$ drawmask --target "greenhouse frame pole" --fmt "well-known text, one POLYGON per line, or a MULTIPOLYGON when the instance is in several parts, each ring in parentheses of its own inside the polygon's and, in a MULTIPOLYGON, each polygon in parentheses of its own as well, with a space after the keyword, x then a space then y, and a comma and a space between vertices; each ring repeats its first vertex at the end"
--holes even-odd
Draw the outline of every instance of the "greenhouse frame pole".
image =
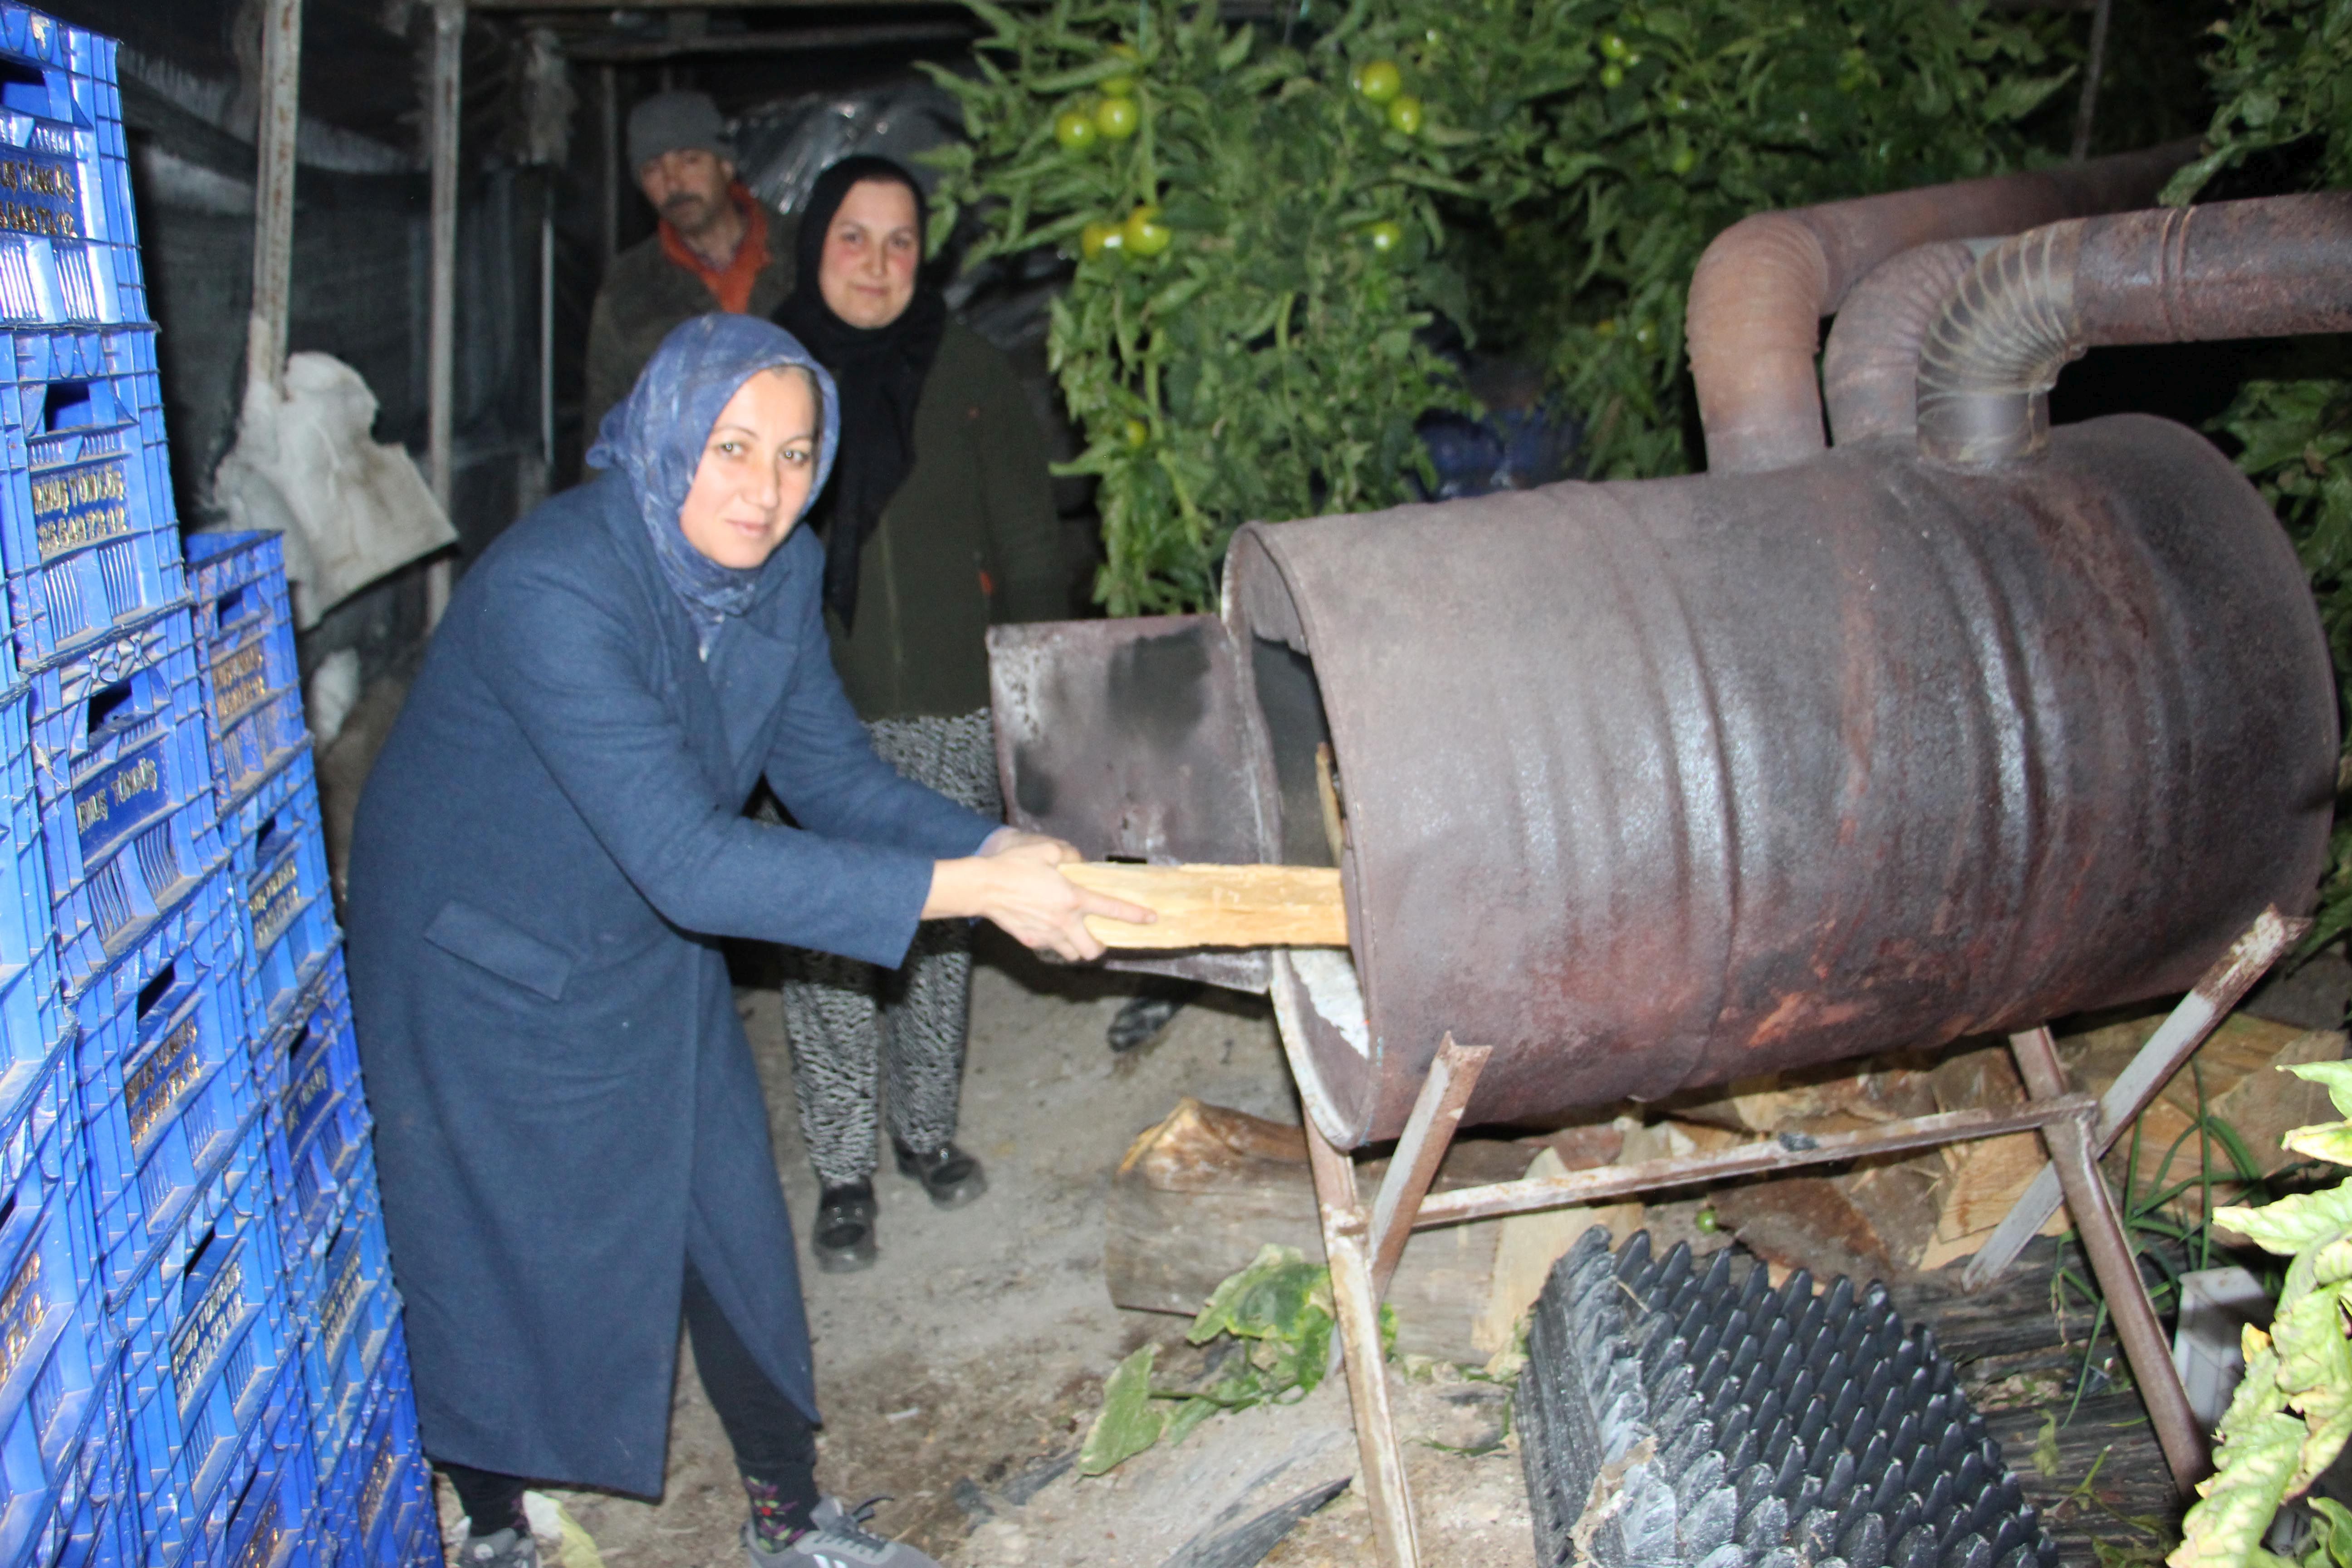
POLYGON ((300 0, 268 0, 263 22, 262 99, 257 132, 257 170, 253 284, 247 355, 247 387, 265 384, 281 394, 289 326, 291 248, 294 214, 301 28, 300 0))
MULTIPOLYGON (((463 38, 467 15, 465 0, 435 0, 428 111, 431 182, 430 236, 431 262, 428 339, 428 479, 434 497, 446 514, 451 510, 455 303, 460 89, 463 38)), ((436 626, 447 603, 452 583, 452 562, 446 553, 426 566, 426 627, 436 626)))

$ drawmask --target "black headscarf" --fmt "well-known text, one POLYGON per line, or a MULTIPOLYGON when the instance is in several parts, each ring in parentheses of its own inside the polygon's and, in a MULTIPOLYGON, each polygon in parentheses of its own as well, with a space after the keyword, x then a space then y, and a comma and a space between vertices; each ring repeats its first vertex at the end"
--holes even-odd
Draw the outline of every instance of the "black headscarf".
POLYGON ((862 329, 842 321, 824 300, 818 279, 825 237, 841 202, 855 184, 867 180, 901 184, 913 195, 919 237, 927 232, 928 209, 921 188, 908 170, 887 158, 861 154, 839 161, 823 173, 813 186, 796 237, 795 290, 778 307, 773 319, 800 340, 833 375, 838 387, 841 435, 834 484, 817 513, 826 543, 824 598, 847 629, 855 620, 861 551, 915 462, 914 431, 917 405, 941 340, 949 313, 944 298, 919 267, 913 297, 898 319, 880 328, 862 329))

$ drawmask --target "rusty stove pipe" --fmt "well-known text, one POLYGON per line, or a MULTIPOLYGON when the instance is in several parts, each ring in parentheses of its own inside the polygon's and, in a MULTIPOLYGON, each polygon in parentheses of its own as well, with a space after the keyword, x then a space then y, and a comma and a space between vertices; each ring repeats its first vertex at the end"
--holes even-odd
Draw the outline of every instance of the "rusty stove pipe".
POLYGON ((2186 142, 2053 170, 1990 178, 1748 216, 1719 234, 1697 264, 1690 289, 1686 331, 1711 471, 1759 472, 1788 466, 1824 449, 1820 398, 1813 377, 1821 317, 1835 312, 1850 289, 1879 263, 1906 249, 1937 241, 2010 234, 2063 218, 2144 205, 2171 172, 2195 154, 2197 143, 2186 142))
POLYGON ((1920 345, 1930 325, 1990 242, 1944 241, 1907 250, 1877 267, 1853 290, 1837 312, 1822 358, 1822 384, 1832 438, 1838 445, 1879 437, 1913 437, 1916 429, 1916 397, 1920 345))
POLYGON ((2034 458, 2049 445, 2047 395, 2063 365, 2096 345, 2169 342, 2352 331, 2352 193, 2326 194, 2132 213, 2053 224, 2005 241, 1975 265, 1929 326, 1916 362, 1918 432, 1922 454, 1939 462, 1974 468, 2034 458))

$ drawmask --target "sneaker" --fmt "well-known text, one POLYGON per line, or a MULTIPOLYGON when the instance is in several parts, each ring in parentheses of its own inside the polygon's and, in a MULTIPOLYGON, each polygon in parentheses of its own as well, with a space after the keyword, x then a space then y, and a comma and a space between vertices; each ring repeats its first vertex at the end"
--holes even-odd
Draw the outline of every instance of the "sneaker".
POLYGON ((747 1519, 741 1533, 750 1568, 941 1568, 936 1560, 916 1548, 873 1534, 863 1527, 873 1512, 873 1501, 850 1509, 837 1497, 824 1498, 811 1515, 812 1528, 773 1546, 763 1542, 747 1519))
POLYGON ((936 1207, 951 1210, 971 1203, 987 1192, 987 1181, 979 1160, 961 1151, 950 1141, 930 1154, 919 1153, 893 1139, 898 1169, 920 1184, 936 1207))
POLYGON ((460 1568, 539 1568, 540 1561, 535 1539, 529 1531, 508 1527, 486 1536, 477 1536, 469 1531, 454 1559, 460 1568))
POLYGON ((871 1266, 877 1258, 875 1225, 877 1210, 871 1182, 863 1180, 845 1185, 822 1188, 817 1217, 810 1240, 821 1271, 831 1273, 856 1271, 871 1266))
POLYGON ((1198 986, 1172 986, 1151 990, 1129 998, 1120 1008, 1107 1031, 1107 1045, 1113 1053, 1122 1054, 1138 1050, 1155 1042, 1167 1029, 1186 1003, 1198 992, 1198 986))

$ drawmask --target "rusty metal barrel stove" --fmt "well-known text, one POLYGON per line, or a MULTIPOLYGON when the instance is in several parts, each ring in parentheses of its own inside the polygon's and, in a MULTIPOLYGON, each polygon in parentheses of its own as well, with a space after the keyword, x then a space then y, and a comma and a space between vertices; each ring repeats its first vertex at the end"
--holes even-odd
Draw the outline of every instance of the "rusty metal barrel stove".
POLYGON ((1342 1148, 1397 1134, 1443 1036, 1495 1048, 1467 1112, 1470 1122, 1530 1119, 1979 1032, 2184 989, 2267 904, 2306 909, 2325 861, 2336 779, 2337 708, 2328 653, 2303 572, 2271 510, 2217 449, 2179 425, 2126 415, 2057 428, 2023 459, 1971 464, 1929 458, 1907 434, 1855 441, 1769 471, 1585 485, 1242 530, 1229 552, 1223 616, 1001 630, 995 637, 1001 757, 1017 820, 1071 837, 1090 855, 1331 863, 1316 751, 1328 743, 1342 821, 1352 966, 1333 954, 1222 955, 1193 972, 1275 992, 1309 1112, 1342 1148))

